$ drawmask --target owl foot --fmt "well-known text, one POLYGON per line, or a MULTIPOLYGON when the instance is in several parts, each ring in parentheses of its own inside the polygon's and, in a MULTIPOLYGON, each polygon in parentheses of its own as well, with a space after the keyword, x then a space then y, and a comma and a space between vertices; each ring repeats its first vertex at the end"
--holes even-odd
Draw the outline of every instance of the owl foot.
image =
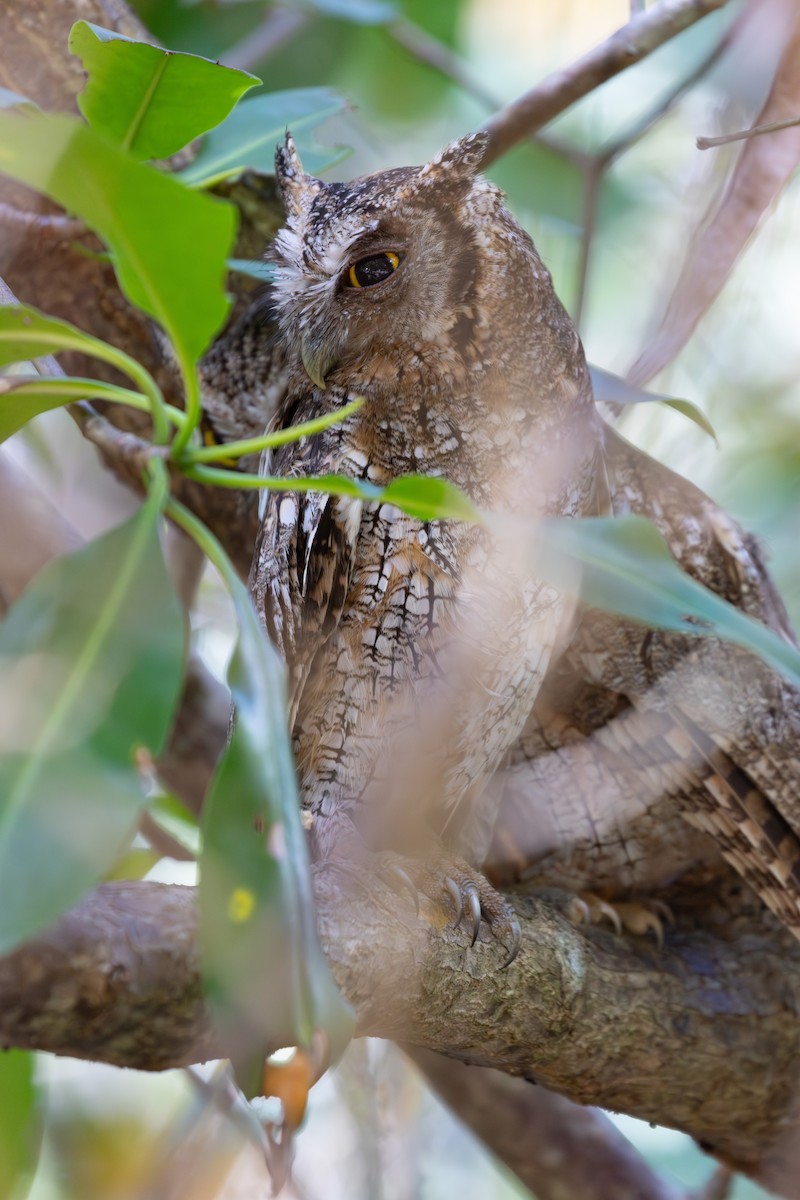
POLYGON ((441 905, 446 892, 455 911, 454 925, 458 926, 465 918, 471 933, 471 945, 477 941, 482 917, 487 921, 492 935, 507 948, 507 956, 500 969, 506 969, 519 953, 521 933, 519 924, 512 908, 481 874, 459 859, 447 859, 440 864, 385 855, 380 875, 395 889, 399 889, 412 896, 416 912, 419 913, 418 893, 422 892, 437 905, 441 905))
POLYGON ((674 917, 667 904, 657 899, 609 902, 593 893, 584 892, 572 898, 567 908, 567 915, 576 924, 600 924, 606 919, 620 936, 623 931, 639 936, 653 933, 659 949, 663 948, 664 938, 664 923, 674 926, 674 917))

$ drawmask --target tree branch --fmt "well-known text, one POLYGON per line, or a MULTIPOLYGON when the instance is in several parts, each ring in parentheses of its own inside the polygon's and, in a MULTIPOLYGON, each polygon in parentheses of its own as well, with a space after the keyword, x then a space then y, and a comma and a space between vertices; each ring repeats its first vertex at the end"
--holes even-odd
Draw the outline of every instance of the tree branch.
POLYGON ((608 40, 568 66, 552 74, 489 119, 482 127, 491 136, 483 164, 488 166, 518 142, 536 132, 577 101, 617 74, 640 61, 666 42, 708 14, 723 7, 727 0, 664 0, 653 8, 635 15, 628 24, 616 31, 608 40))
MULTIPOLYGON (((800 1197, 800 1175, 783 1174, 798 1133, 797 1075, 800 1064, 800 946, 770 926, 744 925, 726 939, 692 929, 670 933, 665 951, 600 931, 579 932, 551 906, 521 896, 514 901, 523 929, 523 953, 507 972, 499 970, 504 948, 481 939, 472 949, 464 932, 451 929, 441 913, 429 906, 419 919, 378 880, 318 868, 314 875, 320 934, 337 981, 356 1010, 359 1033, 390 1038, 539 1082, 580 1103, 602 1106, 685 1130, 734 1168, 750 1174, 787 1196, 800 1197)), ((0 961, 0 1037, 4 1043, 155 1071, 222 1054, 201 998, 193 889, 120 882, 100 887, 47 933, 0 961)))
POLYGON ((684 1192, 657 1175, 607 1117, 595 1109, 577 1105, 547 1089, 482 1068, 469 1067, 430 1051, 415 1049, 408 1053, 446 1104, 540 1200, 561 1200, 567 1194, 571 1200, 678 1200, 687 1200, 684 1192))

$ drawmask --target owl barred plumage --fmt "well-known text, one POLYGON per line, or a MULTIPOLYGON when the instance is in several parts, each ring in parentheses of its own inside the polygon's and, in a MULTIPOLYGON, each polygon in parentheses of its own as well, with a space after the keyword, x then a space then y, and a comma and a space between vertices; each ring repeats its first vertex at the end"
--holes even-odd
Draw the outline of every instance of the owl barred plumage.
MULTIPOLYGON (((536 839, 537 819, 581 788, 581 755, 596 755, 590 739, 599 729, 607 739, 598 769, 630 825, 616 863, 620 876, 642 812, 651 820, 653 807, 636 800, 637 782, 645 780, 688 832, 670 870, 710 853, 709 828, 723 852, 788 924, 797 924, 798 766, 770 769, 763 735, 725 727, 726 712, 703 714, 702 686, 676 696, 669 679, 689 663, 726 674, 728 664, 752 657, 717 643, 657 633, 603 614, 583 613, 531 571, 529 550, 508 534, 455 521, 422 522, 384 504, 290 492, 266 495, 253 574, 254 598, 289 669, 294 744, 304 806, 312 812, 315 852, 325 858, 364 845, 405 854, 396 860, 434 900, 460 890, 477 929, 481 906, 495 934, 517 948, 512 911, 473 868, 484 860, 526 869, 541 858, 545 878, 575 875, 595 827, 553 850, 536 839), (638 756, 623 744, 633 714, 643 737, 638 756), (576 712, 559 713, 558 681, 567 681, 576 712), (563 792, 547 791, 555 759, 563 792), (622 754, 610 748, 619 718, 622 754), (589 696, 582 728, 577 697, 589 696)), ((344 184, 325 184, 304 174, 290 137, 276 155, 276 172, 287 210, 287 226, 276 238, 274 304, 289 386, 272 424, 280 428, 333 411, 362 396, 363 408, 326 432, 277 450, 267 468, 276 475, 344 473, 381 485, 406 472, 442 475, 487 509, 535 517, 637 511, 657 521, 686 569, 774 627, 786 627, 785 615, 751 546, 710 501, 610 432, 596 413, 580 341, 527 234, 504 207, 501 193, 478 174, 485 141, 475 134, 455 143, 425 167, 392 170, 344 184)), ((798 696, 760 666, 750 670, 753 708, 768 706, 770 689, 781 691, 787 714, 773 732, 784 741, 800 732, 798 696)), ((658 881, 658 867, 630 873, 633 891, 658 881)))

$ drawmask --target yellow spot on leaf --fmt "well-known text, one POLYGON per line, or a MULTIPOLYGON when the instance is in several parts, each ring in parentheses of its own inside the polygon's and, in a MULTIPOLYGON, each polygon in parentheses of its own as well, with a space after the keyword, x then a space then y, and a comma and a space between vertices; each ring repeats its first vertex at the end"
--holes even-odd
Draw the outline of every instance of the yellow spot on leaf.
POLYGON ((236 888, 231 894, 228 906, 228 916, 233 923, 243 923, 249 919, 253 912, 256 904, 255 894, 251 890, 244 888, 236 888))

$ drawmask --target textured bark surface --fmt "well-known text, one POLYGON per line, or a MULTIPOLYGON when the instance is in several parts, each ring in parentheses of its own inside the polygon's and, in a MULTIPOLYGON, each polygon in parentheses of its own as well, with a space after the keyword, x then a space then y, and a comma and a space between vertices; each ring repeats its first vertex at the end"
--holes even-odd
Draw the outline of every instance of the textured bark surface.
MULTIPOLYGON (((771 933, 744 916, 717 935, 685 929, 670 934, 664 951, 599 930, 579 931, 552 905, 520 896, 515 903, 523 928, 522 953, 507 971, 499 971, 504 949, 483 934, 476 946, 439 911, 427 907, 417 919, 409 905, 373 879, 358 884, 339 872, 315 875, 321 939, 338 983, 356 1011, 359 1033, 385 1037, 538 1082, 581 1103, 596 1105, 683 1129, 720 1158, 790 1197, 800 1196, 800 1178, 793 1161, 800 1138, 797 1085, 800 1062, 800 949, 789 934, 771 933)), ((29 1047, 149 1070, 177 1066, 225 1053, 212 1034, 200 992, 194 889, 154 884, 120 883, 101 886, 47 933, 0 961, 0 1038, 4 1045, 29 1047)))

